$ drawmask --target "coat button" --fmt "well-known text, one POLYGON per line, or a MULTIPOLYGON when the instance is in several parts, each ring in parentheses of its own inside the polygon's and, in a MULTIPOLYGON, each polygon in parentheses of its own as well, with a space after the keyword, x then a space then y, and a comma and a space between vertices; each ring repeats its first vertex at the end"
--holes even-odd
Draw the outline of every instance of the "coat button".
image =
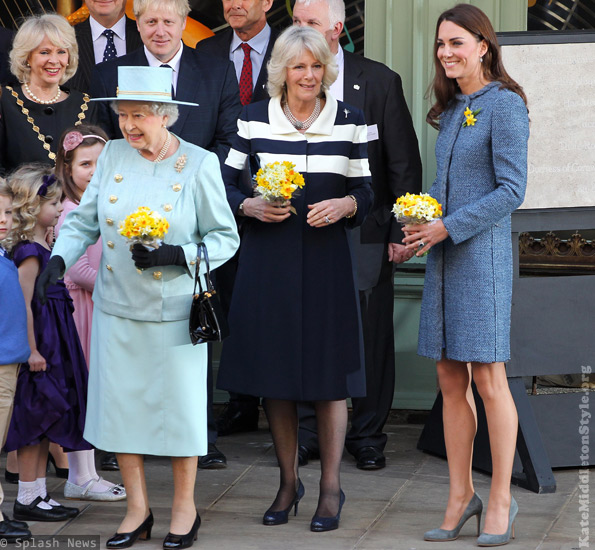
POLYGON ((107 246, 111 249, 113 249, 115 245, 114 242, 110 241, 107 241, 107 246))
POLYGON ((112 194, 109 198, 109 202, 112 203, 112 204, 117 202, 118 198, 117 196, 113 195, 112 194))
POLYGON ((177 183, 173 185, 172 188, 174 192, 178 192, 182 189, 182 185, 178 183, 177 183))
POLYGON ((162 277, 162 272, 158 271, 154 271, 156 272, 153 272, 153 278, 156 280, 160 280, 162 277))
POLYGON ((164 211, 166 212, 170 212, 172 209, 173 208, 171 204, 165 204, 163 207, 164 211))
POLYGON ((106 265, 107 270, 111 272, 113 271, 113 270, 112 266, 108 264, 109 265, 106 265))
POLYGON ((114 223, 113 219, 111 218, 106 218, 106 224, 110 226, 112 226, 114 223))
POLYGON ((117 183, 118 183, 122 182, 123 178, 124 177, 120 174, 116 174, 114 177, 114 181, 117 183))

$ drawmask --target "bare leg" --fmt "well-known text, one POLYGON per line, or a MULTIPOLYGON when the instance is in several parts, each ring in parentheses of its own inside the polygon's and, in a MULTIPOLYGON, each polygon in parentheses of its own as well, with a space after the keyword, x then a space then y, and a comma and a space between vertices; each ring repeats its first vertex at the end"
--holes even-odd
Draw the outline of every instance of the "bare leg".
POLYGON ((197 457, 171 457, 172 463, 174 486, 174 492, 171 521, 170 526, 170 533, 174 534, 183 535, 190 531, 196 518, 196 506, 194 500, 194 492, 196 479, 197 465, 197 457))
POLYGON ((489 501, 483 531, 492 534, 501 534, 507 531, 509 510, 511 497, 510 484, 516 445, 518 425, 518 417, 515 404, 509 389, 504 363, 499 362, 490 364, 473 363, 473 377, 484 404, 487 418, 492 460, 492 480, 489 501))
POLYGON ((347 409, 345 400, 338 401, 318 401, 314 403, 316 412, 321 465, 320 491, 316 515, 323 517, 332 517, 338 514, 340 494, 340 467, 345 441, 347 422, 347 409))
POLYGON ((474 493, 471 471, 472 464, 473 442, 477 427, 476 412, 470 387, 471 379, 469 369, 466 363, 444 359, 437 362, 437 368, 439 383, 443 399, 443 415, 444 433, 449 472, 449 497, 443 522, 441 528, 447 530, 455 528, 458 523, 474 493))
POLYGON ((298 428, 297 403, 292 401, 265 399, 265 410, 273 440, 275 451, 280 469, 280 486, 275 499, 269 510, 274 511, 279 511, 287 509, 295 497, 297 489, 297 444, 298 428))
POLYGON ((18 473, 18 466, 17 451, 12 451, 8 453, 7 452, 6 466, 6 470, 7 470, 12 473, 18 473))
MULTIPOLYGON (((17 453, 19 473, 20 481, 25 482, 35 482, 38 476, 38 474, 41 450, 42 443, 34 445, 26 446, 18 449, 17 453)), ((45 470, 44 468, 43 476, 45 477, 45 470)))
POLYGON ((149 504, 144 469, 143 455, 133 454, 118 453, 117 458, 124 485, 127 493, 127 512, 117 531, 119 533, 127 533, 135 530, 149 516, 149 504))
POLYGON ((69 467, 67 454, 64 452, 61 446, 53 442, 49 444, 49 449, 52 456, 53 457, 57 467, 62 468, 68 469, 69 467))

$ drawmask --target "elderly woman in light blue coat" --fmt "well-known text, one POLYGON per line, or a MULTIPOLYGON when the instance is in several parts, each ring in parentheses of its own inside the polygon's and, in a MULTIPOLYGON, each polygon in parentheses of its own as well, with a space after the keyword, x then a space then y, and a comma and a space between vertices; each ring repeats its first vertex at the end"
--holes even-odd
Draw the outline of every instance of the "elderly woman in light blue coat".
POLYGON ((227 201, 216 156, 171 134, 166 128, 175 122, 177 107, 171 97, 171 68, 119 67, 118 95, 114 101, 124 139, 108 142, 98 160, 96 171, 78 208, 67 216, 55 245, 51 260, 38 285, 39 289, 68 269, 89 246, 102 236, 102 259, 95 287, 87 415, 84 437, 98 448, 116 452, 128 498, 128 512, 114 536, 107 541, 107 548, 128 548, 139 538, 149 538, 153 526, 143 469, 143 454, 171 456, 174 476, 174 494, 170 531, 164 539, 164 548, 184 548, 192 544, 201 521, 193 500, 198 455, 207 453, 206 396, 207 346, 191 346, 188 329, 198 243, 205 242, 213 269, 232 257, 240 242, 235 222, 227 201), (149 251, 138 243, 132 248, 118 230, 121 220, 141 206, 148 206, 166 218, 170 226, 159 248, 149 251))
POLYGON ((406 227, 405 243, 419 255, 429 251, 422 306, 418 352, 437 361, 439 382, 443 397, 444 432, 450 476, 450 494, 442 527, 425 532, 425 540, 438 541, 456 540, 465 521, 477 517, 478 534, 483 505, 473 488, 471 473, 473 444, 476 428, 476 413, 470 386, 472 376, 484 403, 487 416, 493 467, 491 492, 483 530, 478 540, 480 546, 505 545, 514 534, 514 521, 518 508, 510 492, 510 482, 515 451, 518 418, 508 386, 504 362, 510 358, 510 320, 512 283, 511 213, 522 203, 526 185, 527 163, 528 117, 523 90, 504 70, 495 33, 483 11, 469 4, 460 4, 441 15, 436 26, 434 94, 436 101, 428 115, 428 122, 440 130, 436 145, 437 177, 429 193, 443 205, 444 218, 432 224, 406 227))

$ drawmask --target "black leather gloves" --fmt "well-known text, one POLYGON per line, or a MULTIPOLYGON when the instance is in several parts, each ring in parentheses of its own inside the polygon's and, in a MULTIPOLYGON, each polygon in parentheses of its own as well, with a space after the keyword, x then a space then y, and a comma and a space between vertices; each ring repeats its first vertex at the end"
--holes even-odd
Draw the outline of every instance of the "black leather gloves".
POLYGON ((156 266, 161 266, 174 265, 185 266, 186 262, 184 252, 182 247, 178 245, 170 245, 163 243, 157 249, 149 250, 139 243, 135 243, 131 249, 132 257, 136 267, 140 269, 145 269, 156 266))
POLYGON ((57 255, 51 257, 46 267, 39 276, 36 285, 36 293, 38 298, 44 306, 47 302, 47 287, 54 284, 63 277, 65 270, 65 264, 63 258, 57 255))

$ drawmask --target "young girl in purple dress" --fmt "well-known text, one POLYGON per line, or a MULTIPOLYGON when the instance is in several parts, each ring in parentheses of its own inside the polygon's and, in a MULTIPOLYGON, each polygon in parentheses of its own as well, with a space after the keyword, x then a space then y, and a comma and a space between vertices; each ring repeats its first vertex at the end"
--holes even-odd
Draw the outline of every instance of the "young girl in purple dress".
POLYGON ((48 166, 39 164, 26 164, 16 170, 8 180, 13 194, 13 258, 18 270, 19 280, 25 300, 28 338, 31 354, 19 373, 14 403, 14 409, 5 448, 9 451, 17 450, 20 479, 17 498, 14 507, 14 518, 21 520, 44 521, 63 521, 78 514, 78 509, 62 506, 47 495, 45 478, 49 441, 56 442, 67 451, 86 450, 93 448, 83 438, 86 407, 87 369, 72 314, 72 302, 63 281, 51 286, 46 304, 42 304, 35 296, 35 281, 51 257, 47 236, 56 224, 62 211, 60 185, 48 166))
MULTIPOLYGON (((78 206, 95 170, 97 160, 107 141, 107 136, 101 128, 83 124, 67 129, 63 134, 58 145, 55 171, 63 189, 63 210, 55 230, 57 235, 66 215, 78 206)), ((65 274, 64 281, 74 304, 74 319, 87 365, 89 367, 89 355, 93 306, 92 296, 101 256, 101 239, 89 247, 84 254, 65 274)), ((117 501, 127 498, 123 487, 110 482, 99 476, 96 471, 94 450, 73 452, 68 454, 69 470, 68 479, 64 488, 64 497, 72 499, 100 501, 117 501)))

